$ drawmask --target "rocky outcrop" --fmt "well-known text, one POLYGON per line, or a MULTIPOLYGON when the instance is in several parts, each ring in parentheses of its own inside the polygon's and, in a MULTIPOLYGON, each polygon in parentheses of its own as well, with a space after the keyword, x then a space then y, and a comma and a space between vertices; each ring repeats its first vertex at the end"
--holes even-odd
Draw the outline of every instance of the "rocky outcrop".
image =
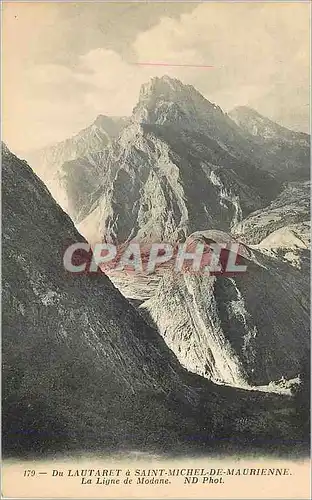
MULTIPOLYGON (((265 255, 257 250, 244 247, 244 252, 240 257, 241 264, 247 265, 247 272, 231 276, 203 276, 203 274, 181 273, 168 273, 163 277, 155 294, 140 306, 143 313, 156 325, 168 345, 175 353, 182 364, 190 370, 216 382, 239 386, 265 385, 275 380, 292 378, 299 374, 301 360, 309 344, 309 274, 301 272, 275 256, 265 255)), ((211 234, 211 240, 221 244, 229 239, 226 234, 220 242, 215 232, 206 231, 202 237, 203 241, 211 234)), ((200 233, 196 233, 196 239, 200 242, 200 233)))

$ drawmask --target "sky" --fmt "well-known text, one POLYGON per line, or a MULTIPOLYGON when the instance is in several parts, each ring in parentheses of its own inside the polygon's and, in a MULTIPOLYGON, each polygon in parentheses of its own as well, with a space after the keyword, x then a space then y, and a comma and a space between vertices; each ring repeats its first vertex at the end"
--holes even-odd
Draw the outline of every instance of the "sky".
POLYGON ((17 154, 48 145, 69 137, 90 124, 98 114, 128 116, 137 102, 140 86, 154 76, 169 75, 194 86, 209 100, 219 105, 226 112, 238 105, 247 105, 283 125, 293 129, 309 132, 309 45, 310 4, 303 2, 244 2, 209 2, 205 3, 159 2, 86 2, 23 3, 3 2, 2 63, 2 137, 10 149, 17 154), (166 66, 137 65, 145 62, 166 64, 166 66), (167 66, 181 63, 183 67, 167 66))

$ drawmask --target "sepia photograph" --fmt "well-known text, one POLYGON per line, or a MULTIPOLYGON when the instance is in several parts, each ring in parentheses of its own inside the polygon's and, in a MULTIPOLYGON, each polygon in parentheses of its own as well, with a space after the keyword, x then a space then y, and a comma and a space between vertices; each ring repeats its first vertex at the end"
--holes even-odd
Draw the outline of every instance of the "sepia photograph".
POLYGON ((310 77, 311 2, 301 1, 123 1, 89 1, 3 1, 1 6, 2 28, 2 128, 1 132, 2 218, 2 498, 218 498, 227 499, 310 498, 310 77))

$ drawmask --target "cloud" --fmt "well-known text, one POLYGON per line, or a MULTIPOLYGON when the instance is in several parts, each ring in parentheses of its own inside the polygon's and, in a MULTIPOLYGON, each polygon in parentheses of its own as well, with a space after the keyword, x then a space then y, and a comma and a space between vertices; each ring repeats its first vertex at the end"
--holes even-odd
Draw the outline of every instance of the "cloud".
POLYGON ((213 65, 214 69, 208 72, 192 69, 183 71, 182 79, 194 84, 210 99, 218 98, 220 106, 229 107, 238 104, 245 104, 263 96, 281 81, 288 88, 294 92, 301 87, 308 89, 309 73, 309 9, 307 5, 299 4, 265 4, 221 3, 212 5, 202 4, 191 13, 182 15, 179 21, 163 20, 152 29, 139 35, 134 44, 138 57, 144 60, 176 60, 180 62, 213 65), (228 98, 233 94, 233 102, 228 98), (250 95, 245 91, 252 90, 250 95))
MULTIPOLYGON (((16 151, 36 148, 68 137, 89 124, 99 113, 111 115, 129 115, 137 100, 141 84, 153 76, 167 74, 194 85, 210 100, 217 103, 226 110, 238 105, 251 105, 263 113, 287 125, 305 129, 308 123, 309 75, 309 5, 300 3, 207 3, 195 4, 192 11, 175 18, 164 17, 155 25, 137 35, 123 55, 107 46, 98 47, 79 54, 67 65, 50 60, 54 41, 56 49, 61 51, 57 34, 62 39, 61 27, 52 24, 58 20, 59 11, 52 9, 50 16, 44 15, 47 11, 42 4, 42 17, 31 16, 31 9, 19 11, 21 37, 17 42, 12 38, 13 20, 6 22, 4 74, 4 134, 9 146, 16 151), (160 62, 176 64, 213 65, 213 69, 184 67, 138 66, 135 62, 160 62), (41 61, 45 53, 49 55, 45 63, 38 63, 36 57, 39 49, 41 61)), ((70 39, 72 44, 75 36, 80 38, 84 33, 74 32, 78 25, 74 25, 70 39)), ((72 50, 72 46, 65 46, 62 51, 72 50)), ((92 33, 92 26, 88 25, 88 33, 92 33)))

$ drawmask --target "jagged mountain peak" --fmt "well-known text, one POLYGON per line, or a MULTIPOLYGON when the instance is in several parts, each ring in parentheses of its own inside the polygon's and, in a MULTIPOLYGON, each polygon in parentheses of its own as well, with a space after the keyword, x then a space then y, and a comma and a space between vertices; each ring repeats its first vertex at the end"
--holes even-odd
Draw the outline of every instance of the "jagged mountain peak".
POLYGON ((190 85, 183 84, 179 79, 170 77, 168 75, 164 75, 161 77, 155 77, 151 78, 147 83, 142 84, 140 92, 140 97, 145 97, 152 94, 154 92, 162 92, 160 91, 167 92, 174 92, 183 91, 188 88, 193 90, 194 92, 198 93, 196 89, 190 85))
POLYGON ((256 124, 276 129, 287 130, 286 128, 279 125, 275 122, 264 116, 254 109, 250 107, 246 106, 238 106, 229 112, 229 114, 234 121, 239 125, 243 125, 247 126, 247 124, 252 122, 256 124))
POLYGON ((155 123, 160 124, 169 123, 194 122, 204 118, 204 115, 215 113, 219 115, 223 113, 220 107, 212 103, 208 100, 197 90, 192 85, 186 84, 177 79, 165 75, 161 77, 155 77, 142 85, 139 96, 139 100, 133 111, 133 117, 138 121, 146 123, 155 123))
POLYGON ((94 154, 97 162, 104 155, 107 147, 120 133, 127 124, 129 119, 127 117, 109 116, 100 113, 91 124, 73 136, 62 141, 40 150, 26 152, 25 156, 36 172, 45 183, 55 199, 70 216, 76 221, 80 216, 81 210, 87 200, 92 203, 92 193, 96 191, 101 183, 100 168, 94 168, 94 154), (77 164, 73 163, 77 159, 77 164))
POLYGON ((2 141, 1 142, 1 153, 2 155, 6 155, 10 154, 10 151, 6 144, 2 141))
POLYGON ((268 140, 278 138, 288 141, 296 141, 301 140, 308 141, 308 134, 293 131, 279 124, 264 116, 254 109, 247 106, 238 106, 230 111, 229 115, 235 123, 251 135, 260 137, 263 139, 268 140))
POLYGON ((260 159, 266 170, 277 173, 282 180, 289 181, 306 180, 310 178, 310 137, 307 133, 293 131, 281 125, 262 115, 257 111, 246 106, 240 106, 233 109, 229 114, 230 117, 242 131, 246 138, 253 142, 253 150, 260 159))

